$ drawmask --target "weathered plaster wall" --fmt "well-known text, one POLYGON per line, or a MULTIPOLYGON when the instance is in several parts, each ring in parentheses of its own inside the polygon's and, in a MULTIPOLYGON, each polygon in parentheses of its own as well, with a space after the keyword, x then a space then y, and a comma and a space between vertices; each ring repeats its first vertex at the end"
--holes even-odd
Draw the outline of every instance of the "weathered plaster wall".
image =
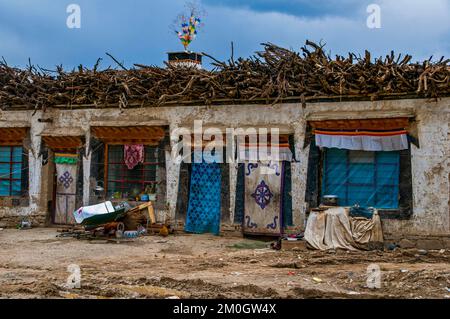
POLYGON ((30 127, 29 162, 29 206, 25 207, 0 207, 0 225, 3 224, 6 226, 15 226, 22 218, 26 217, 36 223, 45 223, 45 213, 43 213, 46 209, 45 204, 41 200, 41 185, 42 163, 39 154, 41 139, 38 135, 41 131, 43 127, 44 123, 39 123, 37 119, 41 115, 40 111, 36 112, 35 116, 32 116, 32 112, 27 111, 13 112, 8 112, 0 111, 0 127, 30 127))
POLYGON ((417 121, 418 135, 420 143, 420 149, 412 145, 413 204, 413 216, 408 220, 383 220, 383 229, 386 235, 396 234, 411 235, 450 235, 449 202, 449 161, 450 147, 448 138, 450 117, 450 98, 445 98, 437 101, 433 100, 407 100, 364 102, 332 103, 320 103, 308 106, 305 115, 307 119, 380 118, 398 116, 415 116, 417 121))
POLYGON ((414 212, 411 219, 406 221, 392 221, 386 224, 385 229, 387 233, 437 234, 450 234, 449 203, 449 152, 449 142, 448 138, 450 115, 449 111, 445 112, 438 110, 432 110, 418 109, 416 115, 420 144, 420 148, 412 145, 413 202, 414 208, 414 212))
MULTIPOLYGON (((31 126, 33 148, 30 152, 30 207, 14 209, 0 209, 0 216, 46 212, 46 207, 39 200, 41 180, 41 160, 37 158, 42 132, 71 130, 77 128, 86 134, 86 141, 89 141, 90 127, 95 126, 169 125, 171 130, 178 127, 192 127, 195 120, 202 120, 205 126, 222 128, 279 127, 282 133, 294 133, 297 163, 293 163, 292 170, 293 219, 296 226, 303 227, 305 222, 305 197, 307 162, 309 147, 303 149, 306 120, 319 119, 375 118, 402 116, 415 116, 418 122, 418 132, 421 145, 420 150, 413 146, 412 152, 414 204, 414 212, 412 218, 406 221, 384 220, 383 227, 386 232, 400 232, 406 234, 450 234, 449 201, 449 160, 450 148, 448 139, 449 129, 450 97, 437 101, 430 101, 421 99, 411 100, 365 102, 332 102, 308 104, 304 107, 298 104, 213 106, 150 107, 121 110, 117 109, 47 110, 45 114, 38 112, 33 116, 31 111, 0 112, 0 126, 31 126), (53 118, 53 123, 38 123, 39 118, 53 118)), ((166 165, 168 217, 174 218, 176 206, 180 165, 169 160, 166 165)), ((236 165, 230 165, 230 220, 233 220, 235 195, 236 165)), ((85 204, 89 202, 89 183, 90 157, 83 158, 84 182, 83 200, 85 204)), ((166 159, 171 157, 166 152, 166 159)))

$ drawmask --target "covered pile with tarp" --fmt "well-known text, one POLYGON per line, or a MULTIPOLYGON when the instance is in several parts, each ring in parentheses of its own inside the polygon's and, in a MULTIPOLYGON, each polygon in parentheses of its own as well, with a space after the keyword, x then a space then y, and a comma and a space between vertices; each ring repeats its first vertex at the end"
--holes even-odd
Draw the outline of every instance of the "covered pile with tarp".
POLYGON ((334 207, 324 210, 315 210, 310 213, 304 235, 305 239, 310 246, 316 249, 321 250, 339 249, 352 250, 360 249, 369 250, 383 248, 383 236, 380 218, 377 209, 370 209, 368 213, 368 209, 355 208, 334 207))

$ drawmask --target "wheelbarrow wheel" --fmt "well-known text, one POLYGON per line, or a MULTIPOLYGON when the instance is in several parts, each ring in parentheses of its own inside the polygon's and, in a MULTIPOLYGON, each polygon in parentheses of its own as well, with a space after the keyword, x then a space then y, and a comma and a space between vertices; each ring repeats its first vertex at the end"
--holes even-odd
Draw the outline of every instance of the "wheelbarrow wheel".
POLYGON ((125 226, 123 222, 119 222, 116 227, 116 231, 121 231, 123 232, 125 228, 125 226))
POLYGON ((122 238, 123 236, 125 226, 123 222, 119 222, 116 227, 116 233, 115 231, 116 238, 122 238))

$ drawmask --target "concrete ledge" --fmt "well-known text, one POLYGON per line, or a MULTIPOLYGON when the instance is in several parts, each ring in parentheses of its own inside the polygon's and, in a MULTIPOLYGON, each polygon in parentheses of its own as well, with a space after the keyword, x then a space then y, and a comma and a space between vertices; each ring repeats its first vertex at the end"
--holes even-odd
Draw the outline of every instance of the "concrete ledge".
POLYGON ((38 214, 22 215, 12 215, 0 217, 0 228, 16 228, 20 223, 23 219, 25 219, 29 221, 31 221, 33 227, 42 227, 46 226, 46 213, 36 213, 38 214))
POLYGON ((410 249, 414 248, 427 250, 431 250, 450 249, 450 235, 446 235, 442 236, 415 236, 400 238, 389 238, 384 241, 395 244, 404 249, 410 249))

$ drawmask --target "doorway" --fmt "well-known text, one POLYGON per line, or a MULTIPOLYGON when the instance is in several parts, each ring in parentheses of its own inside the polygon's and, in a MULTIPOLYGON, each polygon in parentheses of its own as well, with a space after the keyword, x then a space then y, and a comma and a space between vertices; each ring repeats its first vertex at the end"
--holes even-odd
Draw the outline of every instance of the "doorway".
POLYGON ((72 213, 78 208, 79 198, 77 188, 78 190, 78 178, 81 165, 79 163, 78 154, 68 153, 54 153, 54 161, 53 165, 55 166, 54 173, 53 189, 54 193, 53 196, 54 200, 53 215, 53 224, 70 225, 76 224, 72 213))
POLYGON ((51 131, 43 134, 42 139, 44 147, 42 151, 46 155, 43 161, 43 176, 49 176, 41 181, 47 185, 42 188, 44 191, 43 197, 48 200, 49 222, 60 225, 71 225, 75 224, 75 220, 73 216, 73 212, 82 205, 83 183, 83 167, 81 159, 84 153, 84 148, 85 140, 82 134, 70 136, 52 135, 55 133, 51 131))

